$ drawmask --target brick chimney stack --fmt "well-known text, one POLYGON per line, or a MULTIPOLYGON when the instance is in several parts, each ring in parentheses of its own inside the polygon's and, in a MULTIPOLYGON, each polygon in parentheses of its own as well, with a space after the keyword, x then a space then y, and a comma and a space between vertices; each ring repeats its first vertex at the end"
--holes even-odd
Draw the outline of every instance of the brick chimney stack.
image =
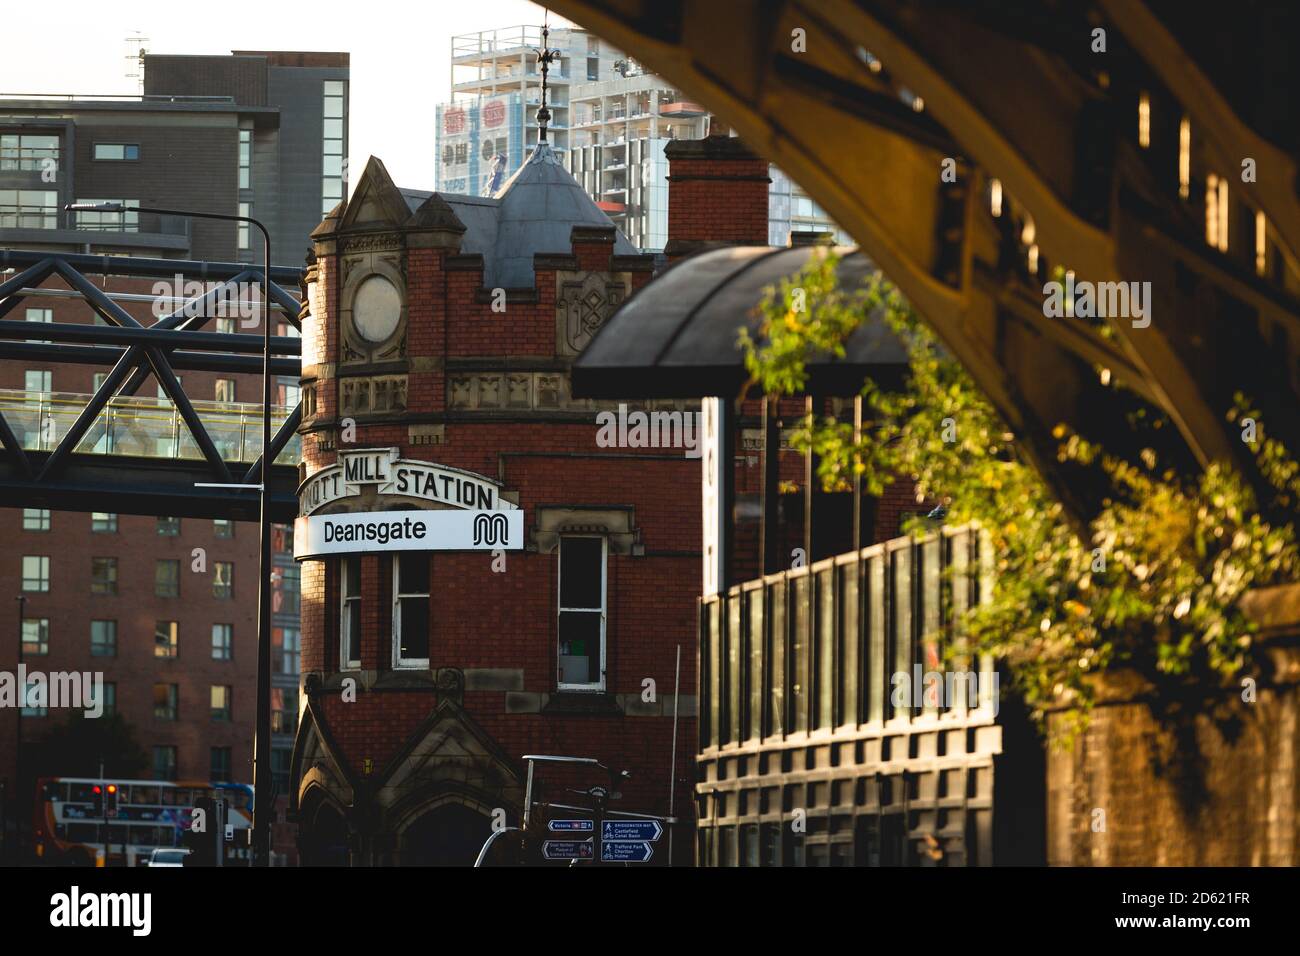
POLYGON ((665 156, 670 160, 667 258, 673 261, 696 252, 728 245, 768 245, 768 162, 749 150, 738 138, 722 135, 712 135, 700 140, 676 140, 665 146, 665 156))

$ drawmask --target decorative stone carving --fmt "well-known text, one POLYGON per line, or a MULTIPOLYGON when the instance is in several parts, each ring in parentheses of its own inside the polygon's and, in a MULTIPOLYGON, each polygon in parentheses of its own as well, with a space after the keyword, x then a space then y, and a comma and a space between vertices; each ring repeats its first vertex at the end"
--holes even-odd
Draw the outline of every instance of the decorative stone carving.
MULTIPOLYGON (((616 412, 618 404, 571 398, 569 377, 567 373, 555 371, 512 371, 508 373, 489 371, 474 371, 451 374, 448 379, 448 407, 453 410, 490 412, 514 409, 527 409, 535 411, 596 411, 607 409, 616 412)), ((654 400, 645 402, 624 402, 628 410, 666 410, 689 411, 698 410, 698 402, 671 400, 654 400)))
POLYGON ((399 253, 368 251, 345 254, 341 258, 340 315, 340 343, 341 361, 345 364, 353 364, 399 360, 406 356, 406 332, 408 323, 404 259, 399 253), (369 280, 377 276, 386 279, 396 291, 400 302, 400 314, 390 333, 380 341, 372 341, 361 333, 358 318, 352 313, 358 298, 358 293, 369 280))
POLYGON ((437 670, 435 676, 435 685, 441 699, 449 699, 462 706, 465 686, 465 674, 458 668, 444 667, 437 670))
POLYGON ((382 376, 349 376, 339 379, 339 411, 340 415, 380 412, 401 412, 407 409, 407 377, 403 374, 382 376))
POLYGON ((557 356, 575 356, 579 354, 602 324, 630 294, 630 273, 582 272, 558 271, 556 276, 557 340, 557 356))
POLYGON ((527 374, 509 374, 507 378, 507 389, 508 405, 513 408, 531 408, 532 376, 527 374))

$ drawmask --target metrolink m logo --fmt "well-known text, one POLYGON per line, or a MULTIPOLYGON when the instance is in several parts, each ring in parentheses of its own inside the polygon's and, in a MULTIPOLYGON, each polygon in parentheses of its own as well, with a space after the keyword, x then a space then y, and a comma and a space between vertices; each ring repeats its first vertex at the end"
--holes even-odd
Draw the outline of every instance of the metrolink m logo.
POLYGON ((475 517, 473 527, 473 542, 475 546, 484 545, 509 545, 509 531, 507 517, 503 514, 480 514, 475 517))

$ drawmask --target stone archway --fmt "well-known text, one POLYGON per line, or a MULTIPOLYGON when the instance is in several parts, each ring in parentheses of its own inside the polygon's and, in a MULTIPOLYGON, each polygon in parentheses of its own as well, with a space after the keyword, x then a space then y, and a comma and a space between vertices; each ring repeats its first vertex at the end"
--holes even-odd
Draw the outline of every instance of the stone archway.
POLYGON ((491 821, 488 816, 462 803, 446 802, 423 813, 401 833, 398 857, 401 866, 472 866, 481 848, 491 832, 491 821))
POLYGON ((304 816, 311 822, 303 830, 300 848, 303 866, 332 866, 345 867, 349 865, 349 830, 343 814, 331 801, 322 798, 315 802, 315 807, 304 816))

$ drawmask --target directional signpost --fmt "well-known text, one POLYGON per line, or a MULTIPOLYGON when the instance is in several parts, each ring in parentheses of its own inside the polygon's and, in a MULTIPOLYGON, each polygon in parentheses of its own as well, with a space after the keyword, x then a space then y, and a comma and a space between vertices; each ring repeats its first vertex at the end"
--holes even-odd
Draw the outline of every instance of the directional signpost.
POLYGON ((653 849, 651 844, 659 839, 663 832, 663 826, 656 820, 603 820, 601 830, 601 862, 645 863, 652 859, 653 849))
POLYGON ((543 855, 546 860, 554 860, 592 859, 594 852, 593 842, 590 838, 583 841, 562 841, 548 840, 543 843, 543 855))
POLYGON ((549 821, 548 827, 551 832, 594 832, 594 822, 590 820, 577 819, 579 820, 553 820, 549 821))
POLYGON ((652 857, 653 849, 650 843, 642 841, 640 842, 602 842, 602 862, 636 862, 641 863, 648 862, 652 857))
POLYGON ((603 820, 601 839, 606 841, 656 842, 663 833, 663 826, 656 820, 603 820))

